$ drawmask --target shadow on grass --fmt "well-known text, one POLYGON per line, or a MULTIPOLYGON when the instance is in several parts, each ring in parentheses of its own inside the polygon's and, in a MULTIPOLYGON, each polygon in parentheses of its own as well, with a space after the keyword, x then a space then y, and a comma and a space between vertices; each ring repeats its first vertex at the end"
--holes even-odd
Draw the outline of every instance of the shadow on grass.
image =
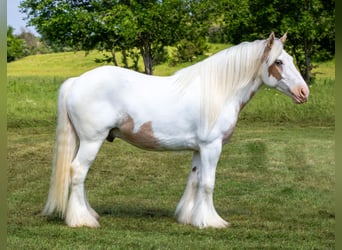
POLYGON ((100 216, 109 216, 117 218, 174 218, 174 211, 169 209, 158 208, 142 207, 137 206, 133 204, 131 205, 123 204, 121 205, 117 205, 109 207, 110 206, 95 207, 95 209, 100 216))
MULTIPOLYGON (((160 208, 155 208, 143 207, 135 206, 135 204, 130 205, 126 204, 121 205, 116 205, 111 207, 109 206, 103 206, 93 207, 100 217, 101 218, 109 217, 115 219, 123 219, 123 221, 137 220, 138 221, 142 220, 146 221, 151 220, 157 220, 161 219, 169 221, 176 221, 173 210, 166 209, 160 208)), ((51 225, 60 226, 65 226, 65 220, 60 217, 56 214, 45 216, 41 214, 35 216, 39 216, 41 223, 46 223, 51 225)), ((137 225, 141 225, 137 221, 137 225)))

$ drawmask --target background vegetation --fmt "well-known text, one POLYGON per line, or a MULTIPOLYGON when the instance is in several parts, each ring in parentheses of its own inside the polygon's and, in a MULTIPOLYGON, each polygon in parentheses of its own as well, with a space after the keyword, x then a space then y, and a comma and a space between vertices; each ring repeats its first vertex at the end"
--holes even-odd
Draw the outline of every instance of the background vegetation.
MULTIPOLYGON (((311 95, 308 103, 296 106, 288 97, 268 88, 261 89, 242 112, 230 145, 225 146, 218 166, 214 201, 221 216, 232 223, 232 227, 221 230, 202 230, 176 223, 173 214, 185 186, 191 160, 191 152, 150 152, 137 149, 119 140, 112 143, 105 143, 89 173, 86 183, 87 194, 91 204, 100 214, 101 228, 95 230, 86 228, 70 229, 61 220, 54 216, 47 218, 40 215, 47 197, 49 183, 56 122, 56 100, 58 88, 67 77, 77 75, 99 65, 95 59, 103 56, 101 52, 92 51, 86 57, 84 52, 58 53, 30 56, 8 64, 7 106, 8 118, 8 234, 7 249, 14 249, 250 249, 333 249, 335 242, 335 203, 334 199, 335 175, 334 112, 335 108, 334 95, 335 76, 334 61, 323 62, 314 71, 317 75, 316 82, 310 87, 311 95)), ((190 62, 171 66, 167 63, 155 66, 155 74, 167 76, 190 62)), ((223 44, 209 44, 207 56, 228 46, 223 44)), ((118 53, 119 63, 122 56, 118 53)), ((139 67, 143 68, 142 61, 139 67)))
POLYGON ((303 77, 309 83, 312 76, 311 71, 314 66, 314 61, 330 60, 335 52, 335 0, 288 0, 284 1, 274 0, 260 0, 256 1, 242 0, 219 0, 215 1, 205 0, 120 0, 116 1, 100 0, 65 1, 59 0, 43 0, 38 2, 34 0, 23 0, 21 4, 21 9, 27 16, 30 25, 35 26, 45 42, 50 45, 56 47, 89 50, 97 49, 110 52, 110 56, 104 59, 118 65, 115 51, 121 51, 124 64, 128 68, 127 59, 132 58, 135 66, 140 55, 144 63, 144 71, 148 74, 152 74, 155 65, 165 62, 167 58, 166 46, 172 46, 177 49, 173 56, 174 62, 192 61, 196 56, 201 55, 206 51, 206 42, 225 43, 236 44, 246 40, 265 39, 272 30, 279 36, 289 31, 288 49, 295 58, 303 77))

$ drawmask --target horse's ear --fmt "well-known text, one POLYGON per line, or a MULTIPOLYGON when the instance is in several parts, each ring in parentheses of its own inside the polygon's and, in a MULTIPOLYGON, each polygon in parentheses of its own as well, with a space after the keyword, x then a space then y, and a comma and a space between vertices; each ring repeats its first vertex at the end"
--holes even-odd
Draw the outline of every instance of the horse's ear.
POLYGON ((270 48, 272 47, 275 37, 274 31, 273 33, 272 31, 268 39, 267 40, 267 47, 270 48))
POLYGON ((287 38, 287 31, 279 40, 284 44, 287 38))
POLYGON ((273 44, 275 39, 275 35, 274 32, 272 32, 269 37, 266 41, 267 44, 266 45, 262 58, 262 62, 268 61, 267 60, 267 59, 271 50, 273 44))

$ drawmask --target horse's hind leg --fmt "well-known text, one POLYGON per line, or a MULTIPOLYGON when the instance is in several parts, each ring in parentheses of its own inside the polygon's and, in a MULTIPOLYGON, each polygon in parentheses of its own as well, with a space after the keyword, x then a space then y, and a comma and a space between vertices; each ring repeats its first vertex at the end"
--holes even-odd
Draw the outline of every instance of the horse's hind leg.
POLYGON ((97 214, 90 206, 87 200, 85 192, 84 184, 88 171, 98 152, 103 142, 103 140, 90 141, 86 140, 80 140, 79 149, 75 158, 72 163, 70 177, 71 175, 71 190, 66 216, 66 222, 68 226, 75 227, 85 226, 92 227, 98 227, 99 225, 97 220, 99 216, 97 214))

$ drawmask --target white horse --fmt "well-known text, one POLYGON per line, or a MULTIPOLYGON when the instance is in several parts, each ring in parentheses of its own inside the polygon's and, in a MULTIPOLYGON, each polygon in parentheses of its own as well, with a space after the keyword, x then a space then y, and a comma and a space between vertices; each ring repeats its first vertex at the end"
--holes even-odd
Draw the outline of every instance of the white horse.
POLYGON ((59 91, 58 108, 58 120, 55 150, 50 188, 47 202, 43 214, 48 215, 55 211, 65 218, 67 225, 74 227, 86 226, 97 227, 99 215, 90 207, 86 197, 84 185, 87 173, 105 139, 112 141, 119 138, 141 148, 151 150, 193 150, 192 164, 185 191, 176 209, 176 217, 180 223, 193 225, 200 228, 211 227, 218 228, 230 225, 219 216, 214 207, 213 194, 216 168, 223 144, 228 143, 237 121, 239 112, 264 82, 268 86, 273 87, 290 96, 298 104, 306 102, 309 95, 308 87, 293 63, 293 59, 283 48, 286 34, 278 40, 272 32, 268 39, 245 42, 220 52, 194 65, 181 70, 169 77, 150 76, 113 66, 103 66, 85 73, 79 77, 71 78, 64 82, 59 91))

